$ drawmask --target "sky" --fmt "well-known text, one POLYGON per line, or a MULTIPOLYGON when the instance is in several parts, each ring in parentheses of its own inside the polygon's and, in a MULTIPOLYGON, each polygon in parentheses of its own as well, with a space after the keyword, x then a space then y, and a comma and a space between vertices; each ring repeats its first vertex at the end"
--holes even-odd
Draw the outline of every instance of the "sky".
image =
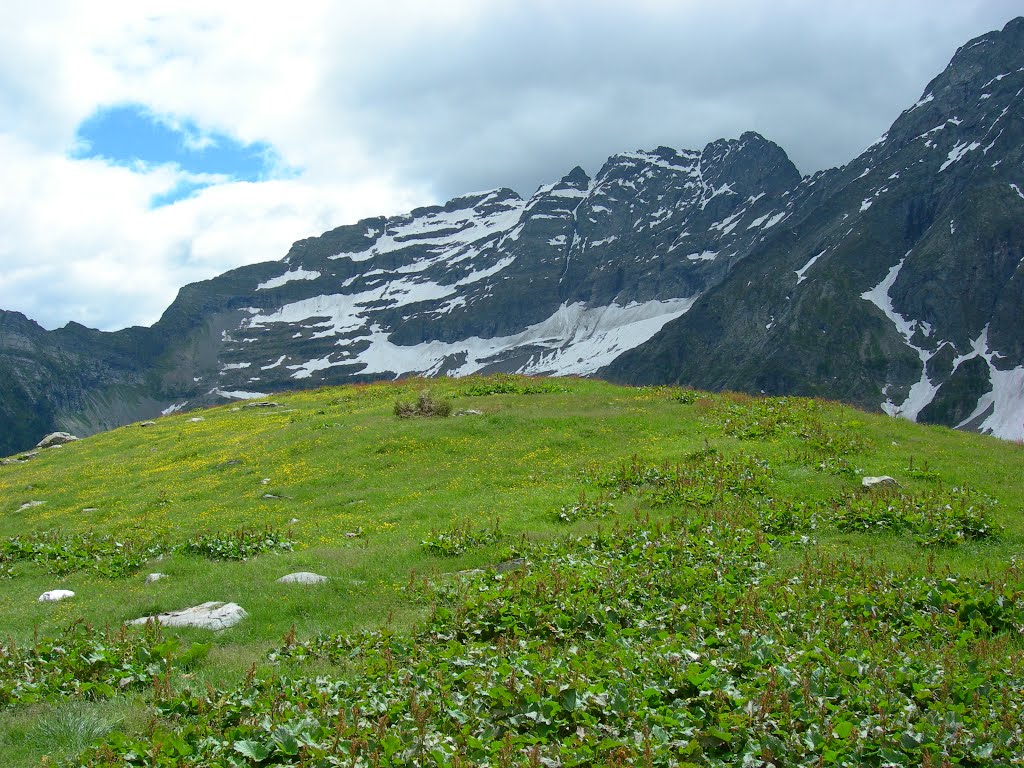
POLYGON ((803 174, 847 163, 885 131, 902 110, 913 104, 962 44, 1024 13, 1024 0, 602 0, 298 0, 292 3, 238 3, 233 0, 72 1, 0 3, 0 309, 18 310, 51 330, 72 321, 105 330, 155 323, 181 286, 245 264, 282 258, 292 242, 368 216, 396 214, 473 191, 509 186, 524 196, 579 165, 593 175, 610 154, 665 145, 691 149, 753 129, 782 146, 803 174))

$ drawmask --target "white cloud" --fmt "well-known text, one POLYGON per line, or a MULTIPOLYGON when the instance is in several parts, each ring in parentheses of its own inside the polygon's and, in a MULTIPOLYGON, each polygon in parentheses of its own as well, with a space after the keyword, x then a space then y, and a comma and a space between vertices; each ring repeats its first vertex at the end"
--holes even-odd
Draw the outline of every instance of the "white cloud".
POLYGON ((0 308, 20 310, 51 328, 71 319, 106 328, 154 321, 182 284, 246 263, 282 257, 292 241, 368 215, 392 213, 471 190, 505 185, 526 193, 579 163, 593 171, 609 153, 660 144, 698 148, 708 141, 754 129, 781 143, 804 171, 847 161, 883 131, 968 37, 999 27, 1020 10, 1018 1, 863 0, 845 4, 796 1, 669 2, 665 0, 522 0, 360 3, 313 0, 281 5, 191 0, 147 2, 53 0, 44 4, 0 3, 0 232, 0 308), (117 169, 94 160, 68 160, 78 125, 99 107, 126 102, 146 104, 153 112, 194 122, 201 130, 272 145, 284 167, 304 169, 296 178, 254 184, 228 183, 205 189, 192 198, 151 211, 149 201, 187 178, 175 167, 117 169))
POLYGON ((172 205, 150 209, 150 197, 168 190, 189 176, 167 166, 139 172, 93 160, 73 160, 61 155, 42 153, 0 136, 0 167, 5 168, 5 182, 0 187, 0 262, 0 307, 24 311, 46 327, 56 327, 71 319, 93 327, 112 328, 154 322, 185 283, 210 277, 232 267, 283 256, 294 239, 388 209, 408 209, 422 197, 411 194, 403 198, 387 180, 368 180, 339 186, 313 185, 297 179, 258 183, 236 182, 211 187, 172 205))

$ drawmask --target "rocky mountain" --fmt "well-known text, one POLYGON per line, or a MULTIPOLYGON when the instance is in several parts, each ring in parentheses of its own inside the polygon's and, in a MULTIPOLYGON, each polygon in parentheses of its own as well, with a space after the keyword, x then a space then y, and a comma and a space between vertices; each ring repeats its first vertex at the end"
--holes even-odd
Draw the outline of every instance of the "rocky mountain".
POLYGON ((1016 19, 1001 31, 985 35, 960 48, 945 71, 929 84, 920 100, 901 114, 888 132, 850 164, 802 180, 791 196, 800 202, 785 224, 700 300, 685 318, 611 364, 602 374, 618 380, 692 382, 705 387, 823 395, 913 419, 981 430, 1012 439, 1024 436, 1024 73, 1024 19, 1016 19))
POLYGON ((0 313, 0 453, 23 448, 51 427, 86 433, 158 413, 293 388, 413 374, 456 375, 500 370, 549 375, 599 375, 622 381, 826 396, 912 418, 1018 438, 1024 436, 1024 115, 1024 18, 966 44, 886 134, 849 165, 802 178, 781 148, 755 133, 712 143, 700 151, 664 148, 612 156, 592 179, 579 167, 525 200, 507 188, 472 194, 396 217, 367 219, 296 243, 282 261, 248 266, 184 288, 155 326, 102 334, 73 324, 49 333, 17 313, 0 313))

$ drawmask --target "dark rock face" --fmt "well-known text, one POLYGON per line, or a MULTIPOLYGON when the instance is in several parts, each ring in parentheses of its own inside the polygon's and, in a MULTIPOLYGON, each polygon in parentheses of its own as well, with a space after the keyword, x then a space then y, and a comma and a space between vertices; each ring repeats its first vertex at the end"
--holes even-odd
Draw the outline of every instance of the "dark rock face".
POLYGON ((58 427, 81 435, 166 411, 293 388, 407 375, 455 375, 490 371, 607 376, 618 381, 826 396, 908 417, 1015 437, 1024 436, 1024 113, 1024 18, 964 45, 888 133, 847 166, 802 178, 781 148, 755 133, 711 143, 701 151, 665 148, 614 155, 592 179, 578 167, 525 200, 508 188, 473 194, 398 216, 367 219, 295 243, 282 261, 244 267, 184 288, 156 325, 106 334, 74 325, 49 333, 17 313, 0 313, 0 453, 22 449, 58 427))

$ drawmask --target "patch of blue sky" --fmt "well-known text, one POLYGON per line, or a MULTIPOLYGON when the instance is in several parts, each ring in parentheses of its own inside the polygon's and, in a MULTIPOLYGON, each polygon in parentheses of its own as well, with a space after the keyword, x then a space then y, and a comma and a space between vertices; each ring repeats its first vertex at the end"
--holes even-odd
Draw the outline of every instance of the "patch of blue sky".
POLYGON ((193 122, 155 113, 143 105, 131 103, 102 108, 81 123, 76 134, 76 144, 71 156, 77 158, 97 158, 116 165, 133 168, 173 164, 190 177, 180 181, 171 189, 154 197, 150 203, 152 207, 167 205, 190 196, 211 184, 233 181, 259 181, 292 173, 281 170, 279 158, 270 145, 263 142, 244 143, 226 134, 203 131, 193 122))

